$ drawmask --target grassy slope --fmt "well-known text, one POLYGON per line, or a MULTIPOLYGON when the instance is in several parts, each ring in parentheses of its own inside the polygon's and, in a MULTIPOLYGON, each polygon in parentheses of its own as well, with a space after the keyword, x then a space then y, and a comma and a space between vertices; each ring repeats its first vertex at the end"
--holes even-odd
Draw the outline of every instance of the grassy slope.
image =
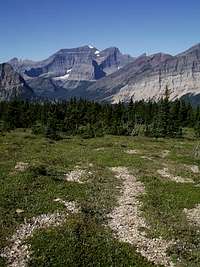
MULTIPOLYGON (((23 222, 24 218, 30 218, 40 214, 65 209, 59 204, 52 201, 58 197, 71 201, 76 200, 82 208, 82 214, 71 216, 64 227, 56 229, 50 229, 36 233, 30 241, 34 252, 29 266, 153 266, 148 263, 130 246, 114 240, 110 231, 104 227, 106 215, 116 204, 120 182, 115 179, 113 175, 107 167, 118 166, 128 166, 145 185, 147 193, 142 199, 144 215, 152 226, 149 235, 166 237, 166 239, 177 238, 179 243, 170 253, 175 258, 182 258, 182 266, 197 266, 200 259, 199 244, 200 236, 195 228, 189 225, 182 212, 183 208, 193 208, 196 203, 200 203, 200 187, 187 184, 177 184, 160 178, 156 171, 163 168, 162 164, 166 163, 174 174, 184 177, 192 177, 198 185, 200 179, 197 174, 192 174, 183 165, 200 165, 200 161, 193 158, 192 151, 196 142, 185 140, 157 140, 142 138, 120 137, 108 137, 85 140, 77 138, 67 139, 57 142, 50 142, 43 138, 33 136, 30 134, 17 131, 0 137, 0 247, 4 247, 7 243, 7 237, 11 236, 19 224, 23 222), (92 170, 93 174, 88 183, 80 184, 64 181, 61 174, 74 169, 76 165, 92 170), (13 173, 14 167, 17 161, 28 162, 35 167, 23 173, 13 173), (123 152, 128 149, 138 149, 141 154, 129 155, 123 152), (162 150, 171 150, 170 154, 164 159, 161 156, 162 150), (26 211, 20 215, 15 214, 17 207, 26 211), (140 158, 142 155, 153 157, 154 161, 140 158), (37 166, 47 170, 46 174, 38 170, 37 166), (103 147, 103 150, 95 150, 103 147), (88 166, 92 163, 93 167, 88 166)), ((5 266, 4 260, 0 258, 0 266, 5 266)))

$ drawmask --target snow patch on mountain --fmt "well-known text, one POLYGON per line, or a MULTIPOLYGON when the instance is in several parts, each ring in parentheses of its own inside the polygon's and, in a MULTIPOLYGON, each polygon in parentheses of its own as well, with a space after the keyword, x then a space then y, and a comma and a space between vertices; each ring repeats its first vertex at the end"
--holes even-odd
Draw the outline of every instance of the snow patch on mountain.
POLYGON ((68 69, 66 74, 62 76, 55 77, 54 80, 68 80, 68 79, 70 75, 70 71, 71 73, 72 69, 68 69))

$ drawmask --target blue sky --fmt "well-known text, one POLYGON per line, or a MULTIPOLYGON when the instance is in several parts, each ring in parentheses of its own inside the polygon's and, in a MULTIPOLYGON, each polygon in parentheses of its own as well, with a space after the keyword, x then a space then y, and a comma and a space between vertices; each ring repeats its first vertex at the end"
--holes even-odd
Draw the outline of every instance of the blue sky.
POLYGON ((133 0, 61 0, 2 0, 0 7, 0 23, 1 27, 0 50, 0 62, 5 61, 13 57, 28 58, 37 60, 45 58, 60 49, 65 48, 75 47, 87 44, 91 44, 101 49, 111 46, 116 46, 120 48, 122 52, 128 53, 134 56, 147 52, 148 54, 160 51, 175 54, 180 52, 199 42, 200 42, 200 0, 158 0, 141 0, 137 1, 133 0))

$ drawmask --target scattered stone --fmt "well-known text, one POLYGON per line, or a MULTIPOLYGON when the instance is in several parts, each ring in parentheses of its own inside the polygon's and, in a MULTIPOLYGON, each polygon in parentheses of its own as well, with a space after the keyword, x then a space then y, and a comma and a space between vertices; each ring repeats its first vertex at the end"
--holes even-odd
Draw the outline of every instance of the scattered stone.
POLYGON ((89 166, 90 167, 94 167, 94 164, 93 163, 89 163, 88 167, 89 166))
POLYGON ((190 223, 195 225, 196 226, 200 227, 200 204, 196 205, 196 207, 192 209, 186 209, 185 207, 184 211, 186 215, 188 220, 190 223))
POLYGON ((63 200, 59 198, 57 198, 52 201, 57 202, 64 205, 67 209, 69 211, 73 213, 77 213, 79 212, 79 208, 77 208, 77 204, 74 202, 68 202, 63 200))
POLYGON ((24 213, 24 210, 20 209, 16 209, 16 213, 19 214, 24 213))
POLYGON ((101 148, 97 148, 94 150, 99 151, 104 151, 106 149, 103 147, 99 147, 101 148))
MULTIPOLYGON (((8 267, 27 267, 31 256, 31 248, 29 244, 25 243, 25 241, 33 236, 34 232, 40 229, 45 229, 51 227, 57 227, 63 225, 63 224, 66 220, 68 214, 64 213, 60 213, 56 212, 57 213, 49 214, 43 214, 37 217, 33 217, 28 223, 25 219, 24 223, 17 230, 15 234, 11 237, 10 241, 10 245, 4 249, 0 256, 6 258, 8 263, 8 267)), ((68 202, 68 206, 66 201, 65 202, 66 205, 71 212, 75 212, 76 213, 78 209, 75 207, 73 202, 68 202)))
POLYGON ((194 165, 185 165, 187 164, 183 165, 192 172, 192 173, 197 174, 200 172, 199 167, 200 166, 194 165))
POLYGON ((195 174, 198 174, 200 171, 199 170, 199 166, 195 165, 191 165, 193 166, 190 166, 191 171, 195 174))
POLYGON ((192 179, 188 178, 184 178, 180 176, 174 176, 169 173, 169 169, 166 167, 161 170, 156 170, 158 171, 156 172, 164 178, 166 178, 172 181, 179 183, 194 183, 194 181, 192 179))
POLYGON ((165 150, 161 152, 161 157, 164 158, 165 158, 169 155, 170 151, 169 150, 165 150))
POLYGON ((135 154, 139 154, 141 152, 138 150, 126 150, 125 152, 128 154, 132 155, 135 154))
POLYGON ((76 182, 81 184, 85 182, 81 181, 81 178, 83 178, 83 176, 87 176, 88 172, 87 174, 86 170, 82 170, 78 168, 77 169, 65 174, 64 175, 64 179, 67 181, 72 182, 76 182))
POLYGON ((142 159, 146 159, 150 161, 153 161, 153 158, 146 156, 141 156, 142 159))
POLYGON ((29 163, 21 162, 17 162, 16 167, 15 165, 15 170, 21 172, 23 172, 27 170, 29 166, 29 163))
POLYGON ((121 195, 118 201, 119 206, 114 209, 109 215, 110 220, 108 224, 111 228, 116 234, 120 241, 129 243, 137 247, 137 251, 150 261, 156 264, 160 264, 167 267, 173 267, 174 265, 170 258, 167 255, 167 249, 175 243, 173 241, 169 242, 161 238, 157 238, 151 239, 147 237, 145 232, 140 230, 149 228, 146 222, 142 216, 141 208, 142 204, 137 198, 145 193, 145 189, 143 184, 139 181, 137 181, 136 177, 130 174, 126 167, 118 167, 111 170, 115 173, 117 178, 122 179, 123 183, 123 186, 121 190, 121 195))

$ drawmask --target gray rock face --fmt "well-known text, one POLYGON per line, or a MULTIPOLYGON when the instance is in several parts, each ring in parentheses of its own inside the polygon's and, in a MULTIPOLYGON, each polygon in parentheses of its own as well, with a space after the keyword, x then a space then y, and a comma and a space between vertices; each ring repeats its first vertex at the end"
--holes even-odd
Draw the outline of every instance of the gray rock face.
POLYGON ((66 76, 65 79, 72 80, 96 80, 100 79, 113 72, 118 68, 123 66, 131 61, 133 59, 127 55, 122 55, 118 48, 109 48, 100 52, 100 51, 95 48, 91 46, 83 46, 83 47, 68 49, 63 49, 59 51, 45 60, 39 62, 35 62, 30 60, 19 61, 16 57, 9 62, 14 68, 17 71, 27 79, 29 78, 46 77, 61 77, 66 76))
MULTIPOLYGON (((136 83, 136 79, 137 80, 142 77, 145 72, 146 76, 151 70, 159 64, 166 61, 168 59, 172 56, 165 54, 158 54, 150 56, 144 54, 139 57, 135 59, 132 63, 126 65, 122 68, 110 75, 100 80, 91 86, 87 90, 87 94, 90 99, 100 100, 107 101, 111 101, 119 94, 120 90, 131 83, 136 83)), ((122 99, 118 99, 123 101, 128 99, 122 99)))
POLYGON ((114 47, 110 47, 112 48, 108 48, 102 51, 98 54, 97 54, 98 56, 96 60, 101 67, 106 73, 106 74, 110 74, 118 70, 123 67, 127 64, 132 62, 135 59, 128 55, 123 55, 118 48, 114 47))
POLYGON ((4 64, 0 64, 0 101, 4 100, 7 101, 11 100, 15 98, 30 99, 34 97, 34 94, 32 89, 27 85, 25 81, 9 64, 5 63, 4 64))

